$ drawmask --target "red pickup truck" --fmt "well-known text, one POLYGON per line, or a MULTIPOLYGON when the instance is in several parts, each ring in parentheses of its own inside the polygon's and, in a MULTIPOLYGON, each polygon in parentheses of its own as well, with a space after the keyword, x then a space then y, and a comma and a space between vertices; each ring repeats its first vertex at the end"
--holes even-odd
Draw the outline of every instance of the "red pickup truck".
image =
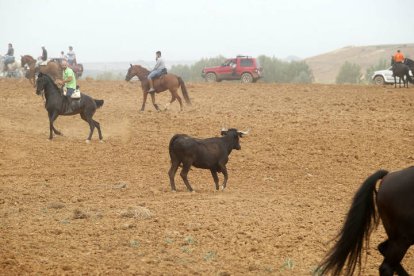
POLYGON ((262 69, 259 65, 257 59, 247 56, 238 56, 235 58, 227 59, 221 66, 211 67, 207 67, 202 70, 202 77, 208 82, 219 82, 223 80, 241 80, 242 83, 248 83, 255 82, 261 78, 262 73, 262 69))

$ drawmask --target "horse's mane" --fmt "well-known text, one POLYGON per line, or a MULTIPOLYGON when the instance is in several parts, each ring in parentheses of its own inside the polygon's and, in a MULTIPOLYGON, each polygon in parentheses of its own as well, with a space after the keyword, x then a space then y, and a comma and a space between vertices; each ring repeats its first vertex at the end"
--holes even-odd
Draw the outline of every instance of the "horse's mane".
POLYGON ((52 77, 45 73, 39 73, 41 74, 40 77, 44 77, 43 76, 47 78, 49 82, 51 82, 55 88, 59 91, 61 90, 57 85, 53 79, 52 78, 52 77))
POLYGON ((139 72, 141 72, 147 76, 149 76, 147 75, 151 72, 149 70, 140 65, 132 65, 136 68, 138 68, 139 72))

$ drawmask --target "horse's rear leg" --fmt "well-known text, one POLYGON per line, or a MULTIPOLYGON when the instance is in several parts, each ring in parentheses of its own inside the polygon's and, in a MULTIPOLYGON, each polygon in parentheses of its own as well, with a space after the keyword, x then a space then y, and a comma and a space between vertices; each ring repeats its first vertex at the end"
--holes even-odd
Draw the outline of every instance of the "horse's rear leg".
POLYGON ((95 126, 94 121, 92 118, 92 116, 89 116, 83 113, 81 113, 81 118, 89 124, 90 128, 90 132, 88 137, 86 141, 88 143, 89 143, 92 137, 95 126))
POLYGON ((99 138, 102 142, 103 137, 102 134, 100 127, 100 123, 94 120, 93 121, 94 123, 96 128, 98 129, 99 138))
POLYGON ((183 111, 183 105, 181 97, 179 96, 176 89, 172 90, 170 90, 171 94, 172 94, 172 98, 171 103, 176 99, 177 99, 180 105, 180 111, 183 111))
POLYGON ((409 247, 404 241, 397 241, 387 240, 378 246, 378 249, 383 256, 384 256, 384 260, 380 267, 380 275, 383 276, 388 275, 392 276, 395 272, 399 275, 407 276, 409 275, 406 271, 401 264, 401 262, 409 247))

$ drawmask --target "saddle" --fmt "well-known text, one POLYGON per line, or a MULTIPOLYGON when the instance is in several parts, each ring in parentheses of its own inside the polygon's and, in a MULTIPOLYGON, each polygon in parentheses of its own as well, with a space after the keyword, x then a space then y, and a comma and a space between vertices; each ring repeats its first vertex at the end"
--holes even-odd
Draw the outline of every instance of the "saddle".
POLYGON ((81 94, 79 87, 79 85, 77 85, 75 90, 71 96, 71 97, 66 96, 67 90, 64 86, 63 90, 64 100, 61 111, 63 115, 67 115, 71 114, 76 110, 80 108, 80 104, 81 94))
POLYGON ((154 80, 157 79, 161 78, 162 77, 167 74, 168 74, 167 69, 165 68, 163 69, 162 69, 160 74, 155 77, 154 80))

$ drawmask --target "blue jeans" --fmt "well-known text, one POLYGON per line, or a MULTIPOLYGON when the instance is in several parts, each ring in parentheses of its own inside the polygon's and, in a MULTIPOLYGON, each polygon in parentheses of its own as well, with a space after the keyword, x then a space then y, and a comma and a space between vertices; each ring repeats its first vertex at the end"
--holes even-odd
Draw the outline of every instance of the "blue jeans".
POLYGON ((158 69, 151 71, 147 78, 148 79, 153 79, 161 75, 162 73, 162 69, 158 69))
POLYGON ((69 97, 71 97, 75 90, 76 89, 71 88, 67 88, 66 96, 69 97))

